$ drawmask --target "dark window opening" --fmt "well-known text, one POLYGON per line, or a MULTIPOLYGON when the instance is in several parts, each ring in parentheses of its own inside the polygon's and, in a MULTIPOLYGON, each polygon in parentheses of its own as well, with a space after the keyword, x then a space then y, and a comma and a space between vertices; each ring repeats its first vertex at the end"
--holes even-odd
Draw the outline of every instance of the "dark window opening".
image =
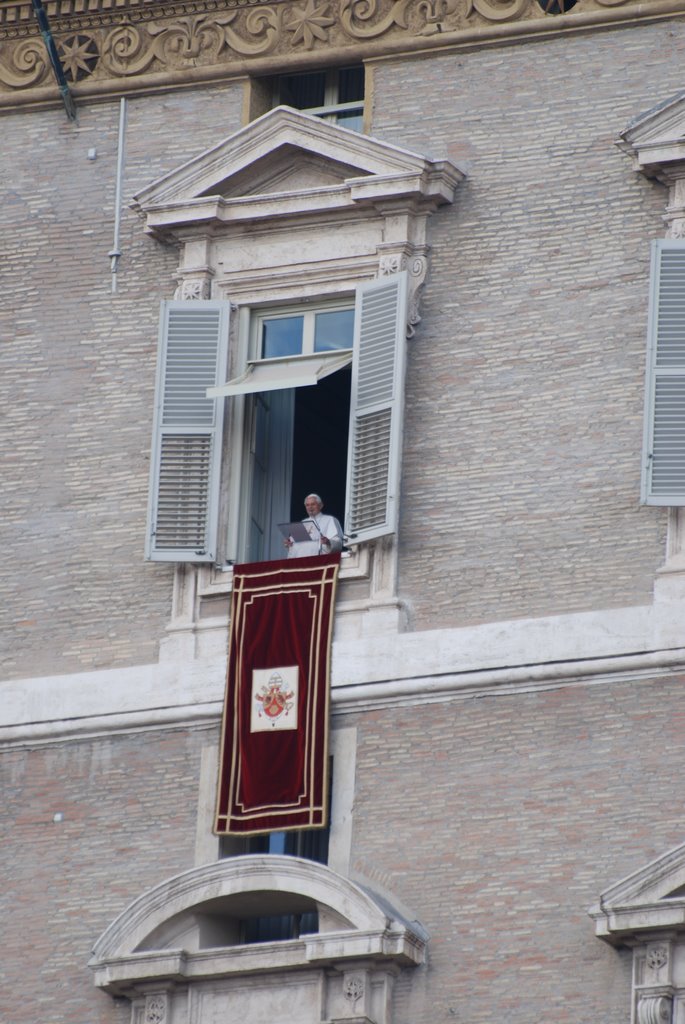
POLYGON ((363 124, 364 90, 365 86, 364 69, 361 65, 345 68, 278 76, 274 83, 274 105, 286 105, 333 121, 345 127, 362 132, 363 124))
POLYGON ((290 517, 294 520, 304 518, 303 500, 310 493, 319 493, 324 501, 326 513, 334 516, 343 524, 345 504, 351 377, 351 368, 347 367, 319 381, 316 386, 297 389, 295 400, 293 458, 290 517))
MULTIPOLYGON (((257 854, 268 854, 293 856, 324 864, 328 862, 330 822, 333 811, 332 800, 333 758, 330 756, 328 781, 329 795, 329 823, 325 828, 299 830, 284 832, 275 831, 246 837, 241 840, 231 836, 220 836, 219 853, 220 858, 238 855, 257 854)), ((307 931, 317 931, 319 927, 309 927, 311 914, 308 912, 302 915, 306 919, 307 931)), ((249 941, 266 941, 264 940, 245 940, 249 941)), ((284 917, 294 915, 278 915, 284 917)))
POLYGON ((305 518, 304 499, 309 493, 318 493, 323 499, 326 513, 333 515, 343 524, 346 485, 351 376, 351 368, 345 367, 311 386, 258 393, 253 398, 250 457, 251 461, 251 487, 248 514, 247 561, 258 561, 284 558, 285 553, 278 523, 305 518))
POLYGON ((246 944, 263 942, 284 941, 298 938, 303 934, 318 933, 318 911, 310 911, 301 913, 259 917, 246 919, 240 922, 240 944, 246 944))

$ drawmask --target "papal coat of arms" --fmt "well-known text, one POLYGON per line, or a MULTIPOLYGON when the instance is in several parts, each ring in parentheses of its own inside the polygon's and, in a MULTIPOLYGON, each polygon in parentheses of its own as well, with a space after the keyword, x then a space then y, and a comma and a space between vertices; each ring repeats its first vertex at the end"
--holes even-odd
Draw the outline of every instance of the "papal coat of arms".
POLYGON ((297 728, 297 712, 298 666, 288 666, 282 668, 253 670, 252 687, 252 700, 251 731, 267 731, 297 728))

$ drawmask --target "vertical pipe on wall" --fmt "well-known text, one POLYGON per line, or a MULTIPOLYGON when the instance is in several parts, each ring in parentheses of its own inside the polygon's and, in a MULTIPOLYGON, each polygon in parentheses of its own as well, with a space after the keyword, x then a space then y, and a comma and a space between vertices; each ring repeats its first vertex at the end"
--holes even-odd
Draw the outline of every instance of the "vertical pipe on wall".
POLYGON ((117 277, 119 262, 121 257, 120 244, 121 200, 124 166, 126 119, 127 112, 126 99, 122 97, 120 101, 118 145, 116 177, 114 236, 112 249, 109 253, 112 281, 111 291, 114 295, 117 290, 117 277))

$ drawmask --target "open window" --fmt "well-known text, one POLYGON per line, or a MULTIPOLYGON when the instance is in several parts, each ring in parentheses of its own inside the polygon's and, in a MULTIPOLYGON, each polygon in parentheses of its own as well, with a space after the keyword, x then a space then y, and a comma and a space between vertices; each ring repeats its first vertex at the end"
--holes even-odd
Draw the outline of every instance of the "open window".
POLYGON ((288 107, 278 107, 141 191, 133 203, 144 215, 148 233, 180 247, 178 302, 163 304, 147 550, 149 559, 208 563, 283 555, 282 547, 274 548, 273 524, 301 516, 301 499, 312 490, 322 493, 328 511, 343 519, 346 535, 356 544, 395 532, 397 523, 406 339, 418 322, 418 294, 428 268, 426 222, 440 205, 451 202, 462 173, 446 160, 433 160, 288 107), (210 350, 198 324, 210 309, 217 318, 210 350), (228 309, 233 312, 229 352, 228 309), (316 459, 315 479, 308 476, 316 459))
POLYGON ((241 497, 240 530, 232 533, 233 546, 250 562, 284 557, 283 540, 276 524, 301 518, 303 496, 317 490, 325 496, 327 510, 341 520, 344 514, 352 352, 354 337, 354 304, 340 300, 333 303, 253 311, 250 321, 249 360, 246 372, 216 391, 230 399, 246 394, 245 448, 240 483, 241 497))
POLYGON ((149 557, 161 560, 210 561, 216 560, 221 474, 220 452, 224 401, 244 400, 244 443, 232 484, 239 489, 232 540, 240 560, 256 561, 284 556, 278 523, 301 517, 302 498, 315 489, 325 495, 327 511, 344 517, 345 532, 355 543, 395 531, 398 505, 406 315, 406 273, 401 273, 358 285, 353 306, 343 300, 314 307, 255 311, 250 322, 249 362, 241 374, 224 384, 217 384, 226 364, 226 334, 221 316, 226 307, 212 302, 163 303, 149 531, 149 557), (201 328, 204 308, 213 314, 211 339, 201 328))

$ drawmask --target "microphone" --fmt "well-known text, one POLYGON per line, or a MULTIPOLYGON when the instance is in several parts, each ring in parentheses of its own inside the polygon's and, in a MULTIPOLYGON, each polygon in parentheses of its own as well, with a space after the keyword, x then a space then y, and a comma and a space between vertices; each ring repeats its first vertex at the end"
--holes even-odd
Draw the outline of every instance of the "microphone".
POLYGON ((311 522, 316 528, 319 534, 319 554, 321 554, 323 545, 323 539, 322 541, 323 536, 322 532, 316 520, 311 517, 309 517, 307 521, 311 522))

